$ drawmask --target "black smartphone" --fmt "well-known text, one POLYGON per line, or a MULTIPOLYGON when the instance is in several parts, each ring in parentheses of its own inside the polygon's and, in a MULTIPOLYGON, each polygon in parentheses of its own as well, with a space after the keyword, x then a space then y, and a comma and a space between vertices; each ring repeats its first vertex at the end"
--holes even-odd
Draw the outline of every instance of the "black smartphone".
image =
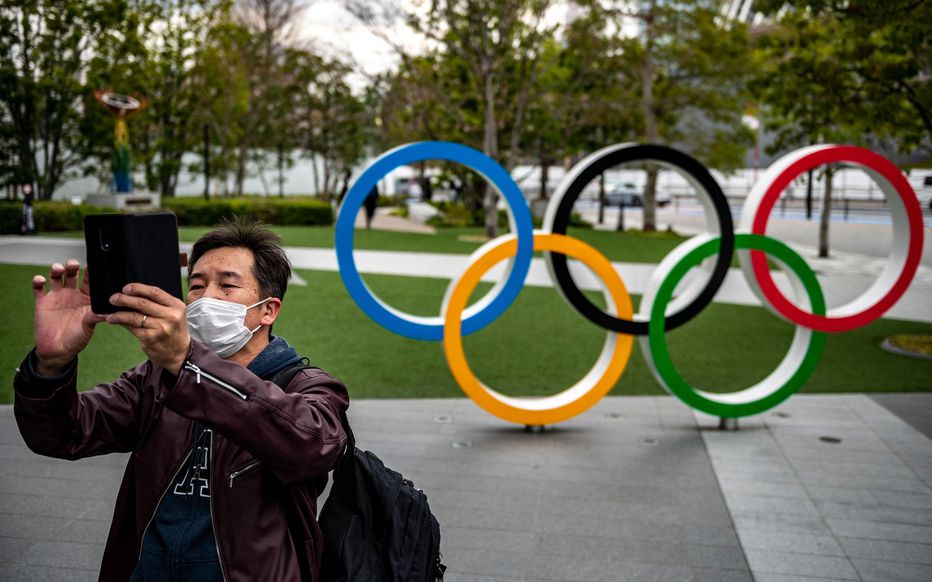
POLYGON ((156 212, 135 214, 94 214, 85 216, 84 225, 92 311, 96 314, 106 314, 128 309, 112 305, 108 299, 115 293, 120 292, 127 283, 136 282, 156 286, 183 301, 177 219, 172 212, 156 212))

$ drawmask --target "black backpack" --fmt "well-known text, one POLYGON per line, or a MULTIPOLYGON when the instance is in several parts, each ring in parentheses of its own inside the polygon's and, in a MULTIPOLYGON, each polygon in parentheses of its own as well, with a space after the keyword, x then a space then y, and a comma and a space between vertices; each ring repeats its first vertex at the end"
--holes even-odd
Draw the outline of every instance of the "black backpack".
MULTIPOLYGON (((356 448, 354 436, 345 413, 341 413, 341 419, 348 438, 347 449, 334 469, 331 490, 318 519, 324 538, 324 551, 320 580, 324 582, 442 582, 446 566, 441 563, 439 523, 432 513, 425 494, 399 473, 389 468, 373 453, 356 448)), ((285 390, 298 371, 317 368, 309 365, 298 365, 275 374, 273 381, 285 390)))

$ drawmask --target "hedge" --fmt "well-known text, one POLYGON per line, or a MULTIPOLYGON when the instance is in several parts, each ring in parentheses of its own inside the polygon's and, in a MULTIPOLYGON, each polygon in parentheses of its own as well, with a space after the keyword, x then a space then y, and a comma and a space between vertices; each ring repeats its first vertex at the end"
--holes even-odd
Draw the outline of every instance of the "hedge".
MULTIPOLYGON (((329 225, 333 223, 333 212, 329 203, 307 198, 295 199, 231 198, 206 200, 195 198, 162 198, 162 208, 175 213, 181 226, 212 226, 222 219, 238 215, 252 215, 269 224, 280 225, 329 225)), ((34 216, 38 232, 71 231, 83 231, 83 218, 88 214, 114 212, 114 209, 83 205, 74 205, 66 202, 38 201, 34 204, 34 216)), ((22 201, 1 201, 0 206, 0 234, 20 234, 22 210, 22 201)))
POLYGON ((163 209, 170 210, 176 213, 180 226, 209 226, 218 223, 221 219, 239 215, 253 215, 268 224, 281 225, 329 225, 333 223, 333 211, 329 203, 319 200, 304 198, 230 198, 206 200, 199 198, 179 198, 163 199, 162 203, 163 209))
MULTIPOLYGON (((83 220, 85 215, 90 214, 114 212, 113 209, 84 205, 75 205, 65 202, 38 201, 33 204, 33 214, 36 228, 39 233, 44 232, 67 231, 83 230, 83 220)), ((19 201, 4 201, 0 206, 0 234, 20 234, 23 203, 19 201)))
MULTIPOLYGON (((485 209, 471 210, 461 203, 447 202, 431 202, 431 205, 438 209, 440 213, 427 220, 427 224, 437 227, 463 227, 467 226, 480 227, 485 225, 485 209)), ((591 228, 591 224, 583 220, 580 214, 572 211, 569 226, 585 228, 591 228)), ((508 218, 505 209, 498 209, 498 227, 508 227, 508 218)), ((542 220, 533 216, 532 221, 534 228, 542 228, 542 220)))

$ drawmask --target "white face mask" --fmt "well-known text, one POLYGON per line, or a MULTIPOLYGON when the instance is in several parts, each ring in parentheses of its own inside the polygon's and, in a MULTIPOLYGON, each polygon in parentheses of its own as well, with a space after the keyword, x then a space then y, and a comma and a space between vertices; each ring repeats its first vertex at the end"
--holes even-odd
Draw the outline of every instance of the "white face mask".
POLYGON ((192 338, 217 353, 223 359, 238 352, 251 338, 256 331, 261 328, 261 324, 252 331, 245 326, 245 318, 248 309, 262 304, 268 301, 270 297, 249 306, 230 301, 204 297, 188 305, 186 311, 189 332, 192 338))

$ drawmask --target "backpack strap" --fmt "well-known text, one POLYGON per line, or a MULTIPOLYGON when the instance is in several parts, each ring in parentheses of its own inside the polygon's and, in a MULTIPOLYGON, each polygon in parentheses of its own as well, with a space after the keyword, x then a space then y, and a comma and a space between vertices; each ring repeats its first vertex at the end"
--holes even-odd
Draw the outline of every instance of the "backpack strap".
MULTIPOLYGON (((320 368, 309 363, 307 359, 303 357, 303 363, 288 367, 276 373, 270 380, 285 391, 295 376, 302 371, 307 370, 320 370, 320 368)), ((356 442, 354 435, 347 418, 345 411, 340 411, 340 417, 347 439, 347 444, 345 452, 334 468, 335 471, 342 467, 346 460, 354 454, 356 442)))

